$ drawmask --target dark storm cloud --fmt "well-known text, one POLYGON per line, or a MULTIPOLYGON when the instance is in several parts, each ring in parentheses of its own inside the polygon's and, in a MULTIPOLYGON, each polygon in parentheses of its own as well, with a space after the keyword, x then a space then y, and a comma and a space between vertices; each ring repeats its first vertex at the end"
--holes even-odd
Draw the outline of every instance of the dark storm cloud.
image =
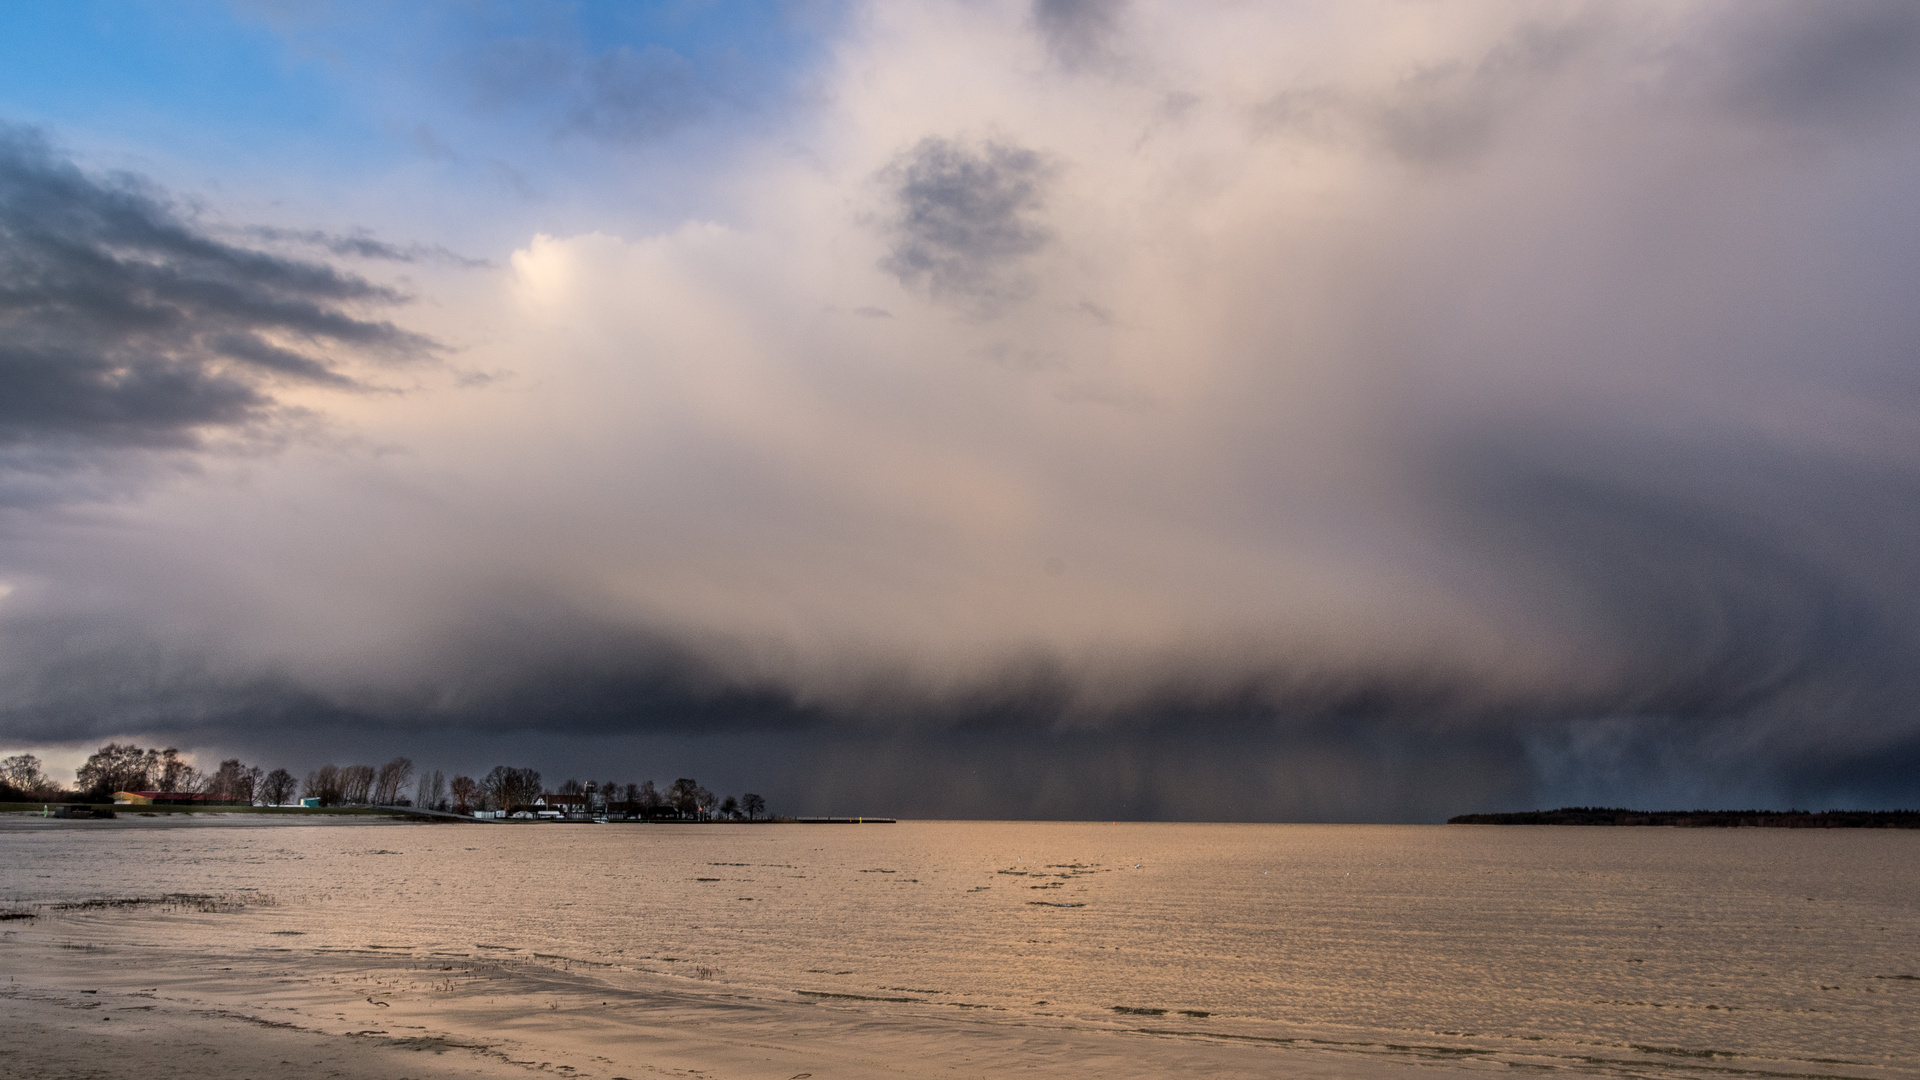
POLYGON ((1071 70, 1110 59, 1121 28, 1121 21, 1127 6, 1126 0, 1033 0, 1031 16, 1034 26, 1055 62, 1071 70))
MULTIPOLYGON (((644 237, 543 237, 514 258, 516 301, 486 314, 540 385, 458 417, 428 401, 382 430, 425 464, 381 463, 372 481, 290 472, 283 511, 239 493, 198 493, 116 537, 22 530, 0 594, 0 738, 52 742, 139 734, 291 764, 403 754, 458 770, 524 762, 552 775, 699 776, 718 790, 760 789, 787 812, 1399 821, 1548 804, 1883 806, 1920 799, 1920 584, 1919 317, 1915 313, 1913 17, 1894 4, 1581 7, 1566 22, 1494 9, 1324 43, 1333 57, 1302 87, 1242 56, 1217 80, 1192 58, 1226 56, 1209 17, 1160 18, 1167 41, 1129 40, 1127 80, 1092 87, 1069 69, 1112 54, 1115 5, 890 7, 885 32, 848 44, 847 107, 803 166, 753 159, 779 238, 743 219, 644 237), (991 44, 1038 33, 1056 69, 985 70, 980 112, 901 115, 991 44), (884 250, 847 242, 845 211, 879 186, 884 250), (865 306, 883 273, 987 324, 914 303, 865 306), (1139 132, 1172 70, 1196 89, 1181 117, 1139 132), (1062 411, 1057 404, 1139 385, 1155 409, 1062 411), (914 133, 1012 131, 997 141, 926 138, 872 171, 914 133)), ((535 52, 497 59, 503 109, 537 97, 557 125, 612 140, 660 139, 687 105, 672 56, 551 64, 535 52)), ((339 372, 273 327, 241 323, 193 339, 242 371, 312 381, 339 372)), ((1322 24, 1276 6, 1238 5, 1252 33, 1315 33, 1322 24)), ((258 413, 272 383, 241 381, 233 424, 258 413)))
POLYGON ((1502 554, 1517 573, 1540 568, 1554 592, 1538 599, 1587 624, 1608 650, 1612 674, 1578 710, 1586 714, 1745 719, 1758 726, 1821 701, 1845 702, 1856 715, 1850 737, 1885 738, 1906 726, 1902 702, 1920 688, 1920 573, 1902 552, 1903 538, 1920 528, 1920 476, 1870 463, 1811 460, 1761 447, 1623 444, 1571 461, 1563 438, 1557 447, 1503 447, 1497 457, 1474 455, 1460 468, 1474 492, 1455 486, 1453 514, 1472 512, 1484 549, 1502 554))
POLYGON ((986 304, 1019 298, 1027 287, 1018 270, 1022 261, 1045 247, 1052 234, 1038 219, 1054 167, 1036 151, 996 141, 976 144, 930 136, 899 156, 880 176, 895 201, 897 215, 888 223, 893 243, 882 267, 909 286, 925 285, 936 298, 948 297, 986 304))
POLYGON ((329 353, 338 348, 399 359, 418 354, 428 343, 386 322, 365 318, 358 311, 401 301, 395 292, 325 266, 220 243, 198 231, 150 187, 130 179, 98 181, 59 157, 44 137, 32 130, 0 126, 0 400, 0 443, 14 468, 48 459, 21 452, 38 444, 75 447, 187 446, 208 428, 240 426, 262 419, 274 405, 274 380, 343 385, 350 381, 329 353))

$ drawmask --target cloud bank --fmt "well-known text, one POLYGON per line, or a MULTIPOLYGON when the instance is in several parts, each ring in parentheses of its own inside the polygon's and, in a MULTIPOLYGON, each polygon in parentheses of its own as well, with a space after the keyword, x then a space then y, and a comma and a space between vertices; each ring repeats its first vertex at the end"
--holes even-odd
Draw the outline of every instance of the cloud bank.
MULTIPOLYGON (((8 370, 55 372, 45 405, 7 405, 8 454, 45 454, 74 441, 192 460, 105 503, 99 476, 58 473, 35 503, 6 510, 2 734, 25 744, 151 731, 210 746, 434 746, 447 755, 694 762, 793 808, 922 814, 1426 820, 1453 812, 1555 802, 1911 804, 1920 793, 1920 572, 1909 550, 1920 521, 1914 175, 1920 164, 1920 16, 1901 4, 1478 5, 1184 5, 1038 2, 873 7, 852 12, 781 137, 746 147, 711 179, 728 212, 649 236, 537 235, 491 269, 420 258, 405 331, 375 315, 400 295, 337 269, 205 241, 156 192, 88 177, 26 135, 7 143, 7 191, 58 190, 61 218, 7 195, 8 370), (240 456, 199 433, 272 423, 284 385, 355 379, 322 348, 415 354, 431 339, 458 359, 408 392, 314 399, 331 433, 240 456)), ((644 89, 671 76, 636 60, 605 78, 644 89)), ((700 123, 662 90, 663 125, 700 123)))

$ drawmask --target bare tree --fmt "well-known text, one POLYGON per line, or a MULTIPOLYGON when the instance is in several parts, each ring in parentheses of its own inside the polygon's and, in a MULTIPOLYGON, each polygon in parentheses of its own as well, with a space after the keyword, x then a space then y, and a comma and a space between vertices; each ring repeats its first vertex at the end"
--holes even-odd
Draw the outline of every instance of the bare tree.
POLYGON ((739 803, 734 796, 729 795, 723 798, 719 805, 719 816, 730 819, 736 817, 739 811, 739 803))
POLYGON ((271 806, 282 805, 291 800, 296 790, 296 780, 285 768, 276 768, 264 778, 260 789, 264 803, 271 806))
POLYGON ((303 786, 303 797, 318 799, 321 806, 333 806, 341 802, 343 797, 342 770, 337 766, 328 764, 308 774, 303 786))
POLYGON ((698 784, 695 779, 683 777, 676 780, 665 795, 665 802, 683 816, 697 818, 711 813, 715 806, 715 799, 712 792, 698 784))
POLYGON ((261 770, 257 767, 248 767, 236 758, 223 760, 217 770, 206 779, 205 791, 224 800, 249 804, 253 801, 261 770))
POLYGON ((133 744, 117 744, 109 743, 89 757, 77 771, 77 787, 83 797, 94 799, 109 798, 114 792, 146 790, 149 782, 150 759, 156 755, 133 744))
POLYGON ((516 808, 533 804, 543 793, 538 772, 529 768, 513 768, 502 765, 494 768, 482 782, 482 788, 485 798, 496 808, 510 811, 516 808))
POLYGON ((427 809, 444 809, 446 781, 443 773, 436 770, 431 773, 421 772, 416 789, 415 798, 415 806, 427 809))
POLYGON ((148 750, 150 780, 158 791, 169 793, 198 793, 204 787, 205 779, 191 764, 181 759, 177 748, 170 747, 160 751, 148 750))
POLYGON ((399 803, 401 790, 413 774, 415 764, 408 758, 400 755, 379 768, 370 801, 380 805, 393 805, 399 803))
POLYGON ((741 797, 740 804, 742 809, 747 815, 750 822, 755 820, 756 816, 765 812, 766 806, 765 801, 760 795, 753 793, 747 793, 741 797))
POLYGON ((473 778, 462 775, 456 775, 449 784, 449 792, 453 801, 454 813, 466 814, 477 808, 481 797, 481 785, 473 778))
POLYGON ((368 803, 376 776, 376 769, 368 764, 343 767, 340 771, 341 789, 340 802, 349 805, 364 805, 368 803))
POLYGON ((54 786, 44 773, 40 759, 31 754, 18 754, 0 761, 0 798, 34 798, 49 794, 54 786))
POLYGON ((696 793, 698 789, 698 782, 691 778, 682 777, 677 779, 663 795, 663 802, 682 816, 691 816, 696 813, 699 805, 696 793))

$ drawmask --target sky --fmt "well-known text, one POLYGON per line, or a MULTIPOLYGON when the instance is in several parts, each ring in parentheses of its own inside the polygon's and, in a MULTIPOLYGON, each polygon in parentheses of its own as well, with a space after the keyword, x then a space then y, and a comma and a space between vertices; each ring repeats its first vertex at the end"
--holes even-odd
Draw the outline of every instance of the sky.
POLYGON ((760 791, 775 811, 937 817, 1402 822, 1539 806, 1886 808, 1920 797, 1920 9, 1908 3, 995 0, 592 3, 84 0, 0 8, 0 746, 69 769, 108 739, 293 769, 403 755, 450 774, 530 764, 551 780, 697 777, 714 791, 760 791))

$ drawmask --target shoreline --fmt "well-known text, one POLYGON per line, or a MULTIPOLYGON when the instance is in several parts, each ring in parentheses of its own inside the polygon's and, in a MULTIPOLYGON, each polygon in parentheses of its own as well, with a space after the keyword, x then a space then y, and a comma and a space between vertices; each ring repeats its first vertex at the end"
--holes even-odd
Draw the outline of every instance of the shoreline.
POLYGON ((384 1080, 550 1075, 617 1080, 662 1076, 893 1078, 940 1072, 954 1076, 1059 1075, 1145 1078, 1188 1074, 1248 1078, 1286 1075, 1331 1080, 1410 1078, 1450 1062, 1376 1053, 1262 1045, 1178 1030, 1154 1031, 1118 1021, 1109 1029, 1034 1021, 888 1014, 859 1001, 779 1000, 722 984, 698 987, 677 979, 609 980, 555 962, 430 960, 357 951, 326 953, 265 949, 225 955, 146 944, 38 940, 10 931, 0 938, 8 981, 0 984, 0 1040, 10 1047, 6 1074, 56 1079, 108 1075, 139 1059, 143 1077, 241 1080, 296 1067, 318 1074, 384 1080))
POLYGON ((1619 808, 1567 807, 1554 810, 1459 815, 1448 819, 1448 825, 1530 825, 1616 827, 1843 829, 1920 829, 1920 810, 1864 811, 1803 811, 1737 810, 1647 811, 1619 808))

